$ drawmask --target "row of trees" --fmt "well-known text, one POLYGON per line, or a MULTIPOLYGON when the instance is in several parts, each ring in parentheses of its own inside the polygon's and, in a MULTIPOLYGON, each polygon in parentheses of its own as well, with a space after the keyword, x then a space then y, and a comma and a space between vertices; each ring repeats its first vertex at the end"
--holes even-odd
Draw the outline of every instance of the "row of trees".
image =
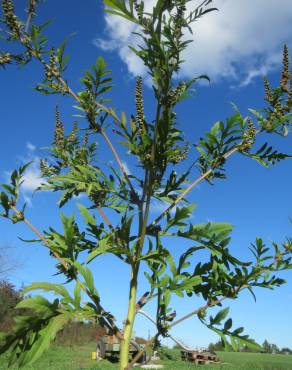
MULTIPOLYGON (((289 347, 284 347, 280 349, 276 344, 270 343, 266 340, 262 343, 262 348, 261 352, 267 353, 278 354, 287 354, 291 355, 292 353, 292 349, 288 348, 289 347)), ((224 344, 219 340, 218 342, 209 344, 208 349, 211 351, 223 351, 224 349, 224 344)), ((256 352, 256 351, 252 349, 245 346, 240 349, 241 352, 256 352)))
POLYGON ((266 340, 265 340, 262 345, 263 351, 267 353, 275 353, 290 354, 291 356, 292 352, 292 349, 291 349, 287 347, 283 347, 281 350, 276 344, 270 343, 266 340))

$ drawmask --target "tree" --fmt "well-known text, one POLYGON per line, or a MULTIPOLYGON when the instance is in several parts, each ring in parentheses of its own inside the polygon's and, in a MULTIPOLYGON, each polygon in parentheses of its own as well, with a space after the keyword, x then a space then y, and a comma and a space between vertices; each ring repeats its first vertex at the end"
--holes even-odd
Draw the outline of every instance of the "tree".
POLYGON ((13 324, 13 319, 15 315, 14 307, 21 301, 21 293, 15 289, 13 285, 6 281, 0 279, 0 331, 6 332, 6 333, 11 331, 13 324))
POLYGON ((265 352, 270 353, 272 352, 271 348, 271 344, 266 340, 265 340, 262 345, 262 347, 265 352))
POLYGON ((0 247, 0 277, 2 277, 6 276, 7 273, 14 269, 15 265, 12 264, 8 256, 7 255, 7 251, 8 247, 0 247))
POLYGON ((281 353, 287 355, 291 355, 292 353, 291 349, 287 347, 283 347, 280 352, 281 353))
POLYGON ((214 343, 210 343, 208 347, 209 350, 214 352, 216 351, 220 351, 224 350, 224 343, 223 345, 221 340, 217 341, 219 342, 214 343))
POLYGON ((288 48, 284 46, 283 67, 279 86, 273 88, 268 79, 264 79, 266 106, 260 111, 252 109, 245 118, 237 108, 228 120, 215 123, 207 134, 194 145, 198 154, 192 165, 183 171, 183 162, 188 155, 190 147, 178 125, 176 114, 177 105, 190 96, 194 83, 208 76, 201 76, 188 80, 178 80, 177 75, 183 62, 182 53, 190 43, 185 37, 192 23, 216 10, 211 0, 207 0, 187 11, 188 0, 157 0, 152 10, 145 9, 147 3, 136 0, 103 0, 108 12, 124 18, 138 26, 141 46, 130 48, 144 63, 151 78, 156 110, 146 116, 143 100, 143 78, 137 77, 135 96, 136 114, 117 113, 104 96, 112 88, 110 73, 104 60, 100 57, 92 68, 86 71, 81 81, 83 86, 81 91, 75 93, 66 78, 66 67, 69 59, 65 52, 66 42, 56 48, 49 46, 49 41, 43 32, 48 24, 38 25, 36 21, 36 0, 29 0, 28 18, 23 21, 15 13, 12 0, 2 0, 3 26, 2 34, 8 45, 16 42, 20 51, 2 51, 0 61, 2 67, 14 63, 24 65, 35 59, 44 70, 44 80, 35 88, 43 94, 60 94, 72 98, 85 126, 81 130, 75 122, 70 133, 66 132, 57 108, 54 139, 47 158, 41 161, 40 168, 47 182, 38 190, 60 192, 60 208, 77 195, 86 195, 88 203, 79 205, 79 210, 84 219, 84 226, 78 223, 73 215, 61 214, 63 232, 50 227, 42 233, 29 221, 25 207, 19 199, 19 187, 28 164, 14 171, 9 184, 3 184, 1 194, 2 216, 15 223, 23 222, 36 234, 36 242, 48 247, 50 255, 57 260, 57 271, 68 281, 76 283, 72 294, 62 285, 47 283, 34 283, 23 290, 27 293, 40 290, 55 292, 59 297, 52 302, 40 295, 32 296, 19 304, 17 308, 30 308, 35 314, 19 319, 14 333, 6 337, 0 353, 11 350, 11 361, 23 366, 36 360, 68 321, 75 320, 97 322, 121 339, 120 370, 130 369, 136 358, 129 363, 129 344, 137 311, 151 300, 155 300, 157 305, 157 333, 147 344, 157 344, 159 336, 167 336, 169 329, 191 316, 197 316, 203 324, 218 334, 226 347, 231 346, 235 349, 245 346, 260 348, 249 336, 243 334, 243 327, 234 329, 228 308, 221 309, 224 300, 237 298, 241 291, 248 289, 254 297, 256 287, 271 289, 285 283, 276 272, 291 268, 292 241, 288 239, 281 244, 272 242, 273 251, 260 237, 251 245, 253 260, 248 262, 239 260, 228 252, 232 225, 223 223, 192 224, 191 217, 194 205, 188 203, 186 197, 194 187, 203 181, 213 184, 216 180, 225 178, 225 163, 232 154, 238 153, 267 167, 290 157, 273 148, 270 140, 258 147, 255 142, 257 137, 263 134, 287 136, 291 125, 292 81, 289 65, 288 48), (113 315, 103 307, 89 264, 105 254, 112 254, 129 267, 130 273, 128 311, 122 331, 117 327, 113 315), (194 295, 204 298, 205 304, 177 321, 170 305, 173 294, 186 299, 194 295), (128 174, 113 142, 107 132, 109 126, 113 127, 114 132, 138 164, 139 170, 128 174), (116 167, 103 165, 95 153, 96 141, 103 138, 116 161, 116 167), (190 243, 177 260, 166 245, 166 237, 181 238, 190 243), (149 291, 136 304, 139 273, 143 265, 147 270, 145 276, 149 284, 149 291), (170 204, 153 222, 149 216, 153 198, 170 204), (106 216, 106 209, 114 210, 120 217, 116 225, 106 216), (199 251, 204 251, 206 257, 194 265, 193 256, 199 251), (208 307, 220 307, 217 315, 207 318, 208 307), (194 181, 195 171, 200 175, 194 181), (86 262, 80 255, 87 255, 86 262))

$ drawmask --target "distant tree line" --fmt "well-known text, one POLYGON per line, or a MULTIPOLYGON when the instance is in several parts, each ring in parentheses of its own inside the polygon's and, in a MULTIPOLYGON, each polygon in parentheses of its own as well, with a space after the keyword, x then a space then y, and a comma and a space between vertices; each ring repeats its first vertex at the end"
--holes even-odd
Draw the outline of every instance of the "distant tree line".
MULTIPOLYGON (((260 351, 264 353, 279 354, 285 354, 292 355, 292 349, 288 348, 289 347, 284 347, 280 349, 276 344, 270 343, 266 340, 265 340, 262 345, 262 351, 260 351)), ((224 350, 224 346, 221 341, 220 339, 218 342, 209 344, 208 349, 211 351, 222 351, 224 350)), ((240 350, 242 352, 256 352, 256 351, 249 348, 245 346, 246 347, 241 347, 240 350)), ((229 350, 232 351, 232 349, 229 350)))
POLYGON ((284 347, 281 349, 280 350, 276 344, 269 343, 267 340, 265 340, 262 345, 263 349, 264 352, 269 353, 286 354, 292 354, 292 349, 288 348, 289 347, 284 347))

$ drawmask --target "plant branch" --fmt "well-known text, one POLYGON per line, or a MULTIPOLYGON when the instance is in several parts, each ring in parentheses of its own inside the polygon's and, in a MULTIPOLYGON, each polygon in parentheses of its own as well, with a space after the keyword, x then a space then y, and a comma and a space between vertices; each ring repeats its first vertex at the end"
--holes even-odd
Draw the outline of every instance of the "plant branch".
MULTIPOLYGON (((104 139, 112 152, 123 174, 123 175, 127 182, 130 188, 131 192, 136 193, 134 188, 131 182, 124 166, 117 151, 109 138, 104 130, 103 130, 101 126, 98 131, 104 139)), ((55 75, 55 76, 58 80, 68 92, 76 101, 76 102, 80 103, 80 100, 78 96, 68 85, 65 80, 60 77, 56 74, 55 75)), ((117 122, 119 122, 119 120, 115 113, 114 113, 112 109, 109 109, 102 104, 98 102, 95 102, 95 104, 112 117, 117 122)))
POLYGON ((35 15, 35 12, 36 0, 29 0, 28 3, 28 15, 24 30, 24 32, 28 32, 30 25, 30 24, 32 20, 35 15))
MULTIPOLYGON (((197 309, 196 309, 185 315, 179 319, 175 321, 170 325, 169 324, 169 328, 171 328, 179 324, 192 316, 200 314, 200 313, 205 311, 209 308, 213 307, 219 304, 230 297, 228 297, 224 296, 214 301, 210 301, 206 303, 208 304, 202 306, 197 309)), ((248 285, 242 285, 235 289, 234 295, 238 294, 239 292, 240 291, 248 287, 246 286, 248 285)))
MULTIPOLYGON (((132 192, 135 193, 135 190, 131 182, 123 164, 120 158, 120 157, 111 141, 104 130, 100 127, 99 131, 98 131, 104 139, 108 145, 114 156, 132 192)), ((78 96, 68 85, 62 78, 55 74, 55 76, 59 81, 67 90, 70 95, 80 104, 80 100, 78 96)), ((98 102, 95 102, 96 106, 100 107, 103 111, 110 115, 115 121, 119 123, 120 121, 116 114, 115 114, 113 110, 106 107, 102 104, 98 102)))
MULTIPOLYGON (((169 329, 187 319, 204 311, 209 308, 219 304, 220 303, 226 299, 227 299, 227 297, 223 297, 215 301, 210 302, 203 306, 197 309, 192 311, 188 314, 184 316, 177 320, 169 326, 169 329)), ((153 344, 158 337, 159 337, 160 333, 157 333, 154 337, 147 342, 146 342, 144 346, 141 350, 133 359, 130 363, 127 369, 131 369, 132 368, 134 364, 143 354, 146 350, 148 348, 153 344)), ((145 312, 141 310, 137 311, 147 318, 154 324, 156 325, 156 323, 154 319, 149 315, 145 312)), ((236 294, 241 290, 247 287, 248 286, 242 286, 237 289, 236 294)), ((180 345, 177 340, 171 336, 170 336, 176 343, 180 345)))
POLYGON ((107 143, 113 154, 122 172, 124 177, 126 180, 130 189, 133 194, 136 194, 136 192, 132 184, 124 166, 114 146, 104 130, 101 127, 100 129, 100 133, 104 139, 107 143))
MULTIPOLYGON (((98 131, 104 139, 108 145, 114 156, 130 188, 131 192, 136 193, 123 164, 114 146, 104 130, 100 127, 98 131)), ((61 83, 65 90, 70 95, 80 104, 80 100, 77 94, 69 87, 67 83, 57 72, 53 70, 52 72, 57 81, 61 83)), ((27 48, 31 55, 41 62, 45 67, 50 67, 41 57, 38 53, 36 53, 32 45, 26 42, 27 39, 22 35, 20 38, 21 43, 27 48)), ((116 122, 121 122, 117 116, 113 110, 108 108, 99 102, 95 102, 96 106, 98 106, 102 110, 112 117, 116 122)), ((35 0, 30 0, 33 1, 35 0)))
MULTIPOLYGON (((212 168, 211 168, 202 175, 188 186, 169 207, 156 218, 152 223, 152 225, 155 225, 164 217, 180 202, 184 199, 191 190, 212 173, 214 169, 212 168)), ((240 145, 235 148, 234 148, 224 155, 223 157, 225 160, 233 154, 239 151, 240 147, 240 145)))
MULTIPOLYGON (((189 318, 200 313, 205 311, 209 308, 217 305, 228 298, 229 297, 221 297, 221 298, 211 302, 209 302, 205 305, 197 309, 192 311, 188 314, 182 317, 174 322, 170 325, 169 324, 169 329, 170 329, 175 326, 189 318)), ((141 350, 133 359, 130 363, 127 369, 131 369, 136 361, 141 357, 148 347, 150 347, 160 335, 160 333, 157 333, 154 337, 147 342, 146 342, 144 346, 141 350)), ((154 319, 149 315, 145 312, 141 310, 137 311, 142 315, 149 319, 152 323, 156 325, 156 323, 154 319)), ((244 289, 248 286, 244 285, 239 287, 235 290, 235 294, 239 293, 239 291, 244 289)), ((177 342, 171 335, 170 337, 177 343, 177 342)))
MULTIPOLYGON (((50 245, 49 240, 45 238, 41 232, 26 218, 24 216, 22 220, 42 241, 49 248, 53 255, 65 269, 65 270, 69 270, 69 266, 67 262, 59 256, 56 252, 51 249, 50 245)), ((92 295, 91 294, 84 284, 77 278, 75 279, 78 283, 79 281, 80 286, 85 293, 90 297, 97 306, 101 313, 106 312, 101 305, 97 303, 95 299, 92 299, 92 295)), ((114 331, 119 338, 122 338, 122 334, 118 328, 117 329, 116 325, 109 322, 104 318, 103 317, 104 323, 109 329, 114 331)), ((11 208, 15 213, 15 214, 20 216, 21 217, 23 216, 21 212, 14 206, 11 206, 11 208)))
MULTIPOLYGON (((103 130, 101 126, 98 131, 104 139, 112 152, 123 174, 123 175, 127 182, 132 193, 135 194, 136 192, 131 182, 124 166, 117 151, 109 138, 104 130, 103 130)), ((59 80, 59 81, 67 90, 70 95, 80 104, 80 100, 78 96, 68 85, 62 78, 57 75, 54 76, 59 80)), ((120 122, 119 118, 117 116, 112 109, 110 109, 106 107, 102 104, 98 102, 95 102, 95 104, 112 117, 115 121, 116 122, 120 122)))
MULTIPOLYGON (((24 217, 23 220, 24 223, 39 237, 42 241, 51 251, 53 255, 66 270, 68 270, 68 263, 63 259, 55 252, 51 250, 49 243, 49 242, 40 232, 33 224, 31 224, 29 220, 24 217)), ((11 206, 11 208, 15 213, 16 215, 20 215, 21 213, 15 206, 11 206)))
POLYGON ((109 219, 103 210, 102 207, 98 206, 97 205, 97 209, 103 219, 110 229, 113 230, 114 228, 109 219))

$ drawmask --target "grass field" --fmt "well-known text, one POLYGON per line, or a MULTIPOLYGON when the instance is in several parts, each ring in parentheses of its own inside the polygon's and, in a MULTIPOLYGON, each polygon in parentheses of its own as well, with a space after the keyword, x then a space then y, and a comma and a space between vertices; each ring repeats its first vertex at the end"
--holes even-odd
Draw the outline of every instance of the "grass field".
MULTIPOLYGON (((163 361, 165 370, 189 370, 193 369, 212 370, 216 369, 227 370, 237 369, 256 370, 292 370, 292 356, 249 353, 232 353, 218 352, 219 356, 223 364, 202 366, 198 366, 180 361, 173 361, 167 360, 163 361)), ((117 364, 112 364, 107 361, 94 362, 91 358, 91 353, 94 349, 94 345, 88 346, 74 348, 56 347, 52 348, 34 365, 30 367, 26 367, 25 370, 83 370, 87 369, 96 370, 117 370, 117 364)), ((0 357, 0 370, 7 369, 7 363, 4 357, 0 357)))

